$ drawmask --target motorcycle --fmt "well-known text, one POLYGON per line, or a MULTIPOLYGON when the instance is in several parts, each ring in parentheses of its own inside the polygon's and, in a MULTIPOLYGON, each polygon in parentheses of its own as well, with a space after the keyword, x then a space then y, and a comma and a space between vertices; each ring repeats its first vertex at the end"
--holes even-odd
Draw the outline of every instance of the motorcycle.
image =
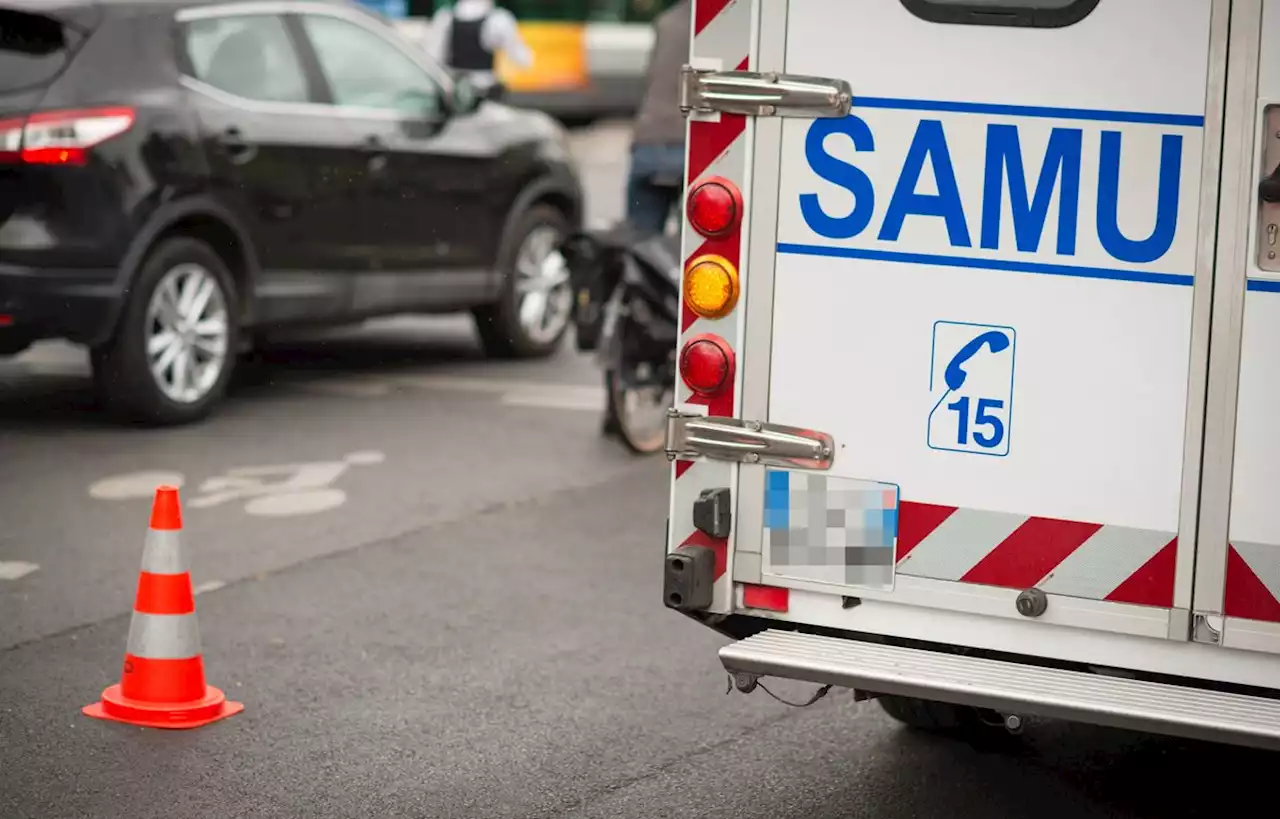
POLYGON ((666 411, 674 402, 680 303, 680 237, 667 234, 639 235, 624 224, 607 230, 578 232, 564 239, 556 255, 565 266, 574 298, 573 320, 577 350, 595 354, 603 371, 606 396, 605 431, 617 435, 634 454, 652 454, 662 449, 665 441, 666 411))

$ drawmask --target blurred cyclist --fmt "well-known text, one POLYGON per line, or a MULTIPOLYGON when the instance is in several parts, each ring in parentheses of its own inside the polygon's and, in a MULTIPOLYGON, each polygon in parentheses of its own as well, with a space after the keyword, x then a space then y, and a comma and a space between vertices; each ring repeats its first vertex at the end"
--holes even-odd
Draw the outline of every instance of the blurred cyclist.
POLYGON ((685 121, 679 107, 680 70, 688 60, 692 17, 690 0, 680 0, 657 17, 654 23, 655 38, 650 60, 644 95, 634 121, 627 195, 627 218, 632 227, 641 232, 662 233, 670 213, 679 199, 683 185, 685 121))
POLYGON ((465 74, 479 93, 493 99, 501 98, 505 90, 494 71, 496 53, 500 52, 522 69, 532 66, 533 54, 519 33, 516 17, 509 11, 495 6, 494 0, 457 0, 452 9, 442 8, 432 19, 429 34, 429 52, 455 72, 465 74))

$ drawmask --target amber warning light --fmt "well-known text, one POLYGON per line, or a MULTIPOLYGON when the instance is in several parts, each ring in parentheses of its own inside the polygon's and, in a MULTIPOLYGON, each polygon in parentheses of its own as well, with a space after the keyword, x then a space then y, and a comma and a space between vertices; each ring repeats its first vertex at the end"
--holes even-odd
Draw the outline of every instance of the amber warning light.
POLYGON ((685 270, 683 284, 684 304, 699 317, 715 319, 723 317, 733 310, 739 295, 739 279, 737 271, 727 259, 713 255, 704 255, 691 260, 685 270))

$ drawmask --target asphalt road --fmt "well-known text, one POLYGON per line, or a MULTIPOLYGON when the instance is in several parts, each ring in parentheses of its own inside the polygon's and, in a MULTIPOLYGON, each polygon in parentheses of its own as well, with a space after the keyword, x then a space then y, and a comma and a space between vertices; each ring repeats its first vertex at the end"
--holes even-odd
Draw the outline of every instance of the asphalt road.
MULTIPOLYGON (((49 344, 0 369, 0 818, 329 817, 731 817, 735 819, 1168 817, 1219 816, 1226 794, 1266 807, 1277 756, 1058 723, 1033 723, 1024 736, 977 746, 903 731, 873 704, 834 694, 806 710, 787 708, 761 694, 729 696, 714 653, 722 639, 661 607, 659 567, 668 484, 665 460, 633 458, 596 434, 601 397, 591 364, 568 351, 549 361, 512 365, 484 361, 465 319, 410 319, 278 344, 244 370, 224 411, 200 427, 159 431, 117 429, 92 412, 80 353, 49 344), (192 732, 157 732, 90 720, 79 711, 118 676, 147 517, 149 488, 160 476, 183 482, 186 545, 191 552, 208 680, 247 705, 242 715, 192 732), (217 492, 230 469, 307 464, 280 474, 311 482, 290 496, 217 492)), ((597 219, 616 217, 624 135, 604 127, 579 136, 597 219)), ((777 685, 779 694, 804 695, 807 687, 777 685)))

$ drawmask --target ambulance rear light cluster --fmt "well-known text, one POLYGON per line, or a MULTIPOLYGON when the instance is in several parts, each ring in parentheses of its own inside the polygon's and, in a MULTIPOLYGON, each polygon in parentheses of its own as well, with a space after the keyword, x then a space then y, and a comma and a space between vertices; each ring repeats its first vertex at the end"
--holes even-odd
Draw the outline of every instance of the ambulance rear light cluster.
MULTIPOLYGON (((682 288, 684 305, 690 312, 703 319, 721 319, 731 314, 738 304, 740 291, 739 272, 729 259, 715 253, 705 253, 690 260, 684 268, 682 288)), ((741 192, 735 184, 723 177, 713 176, 695 182, 686 196, 686 213, 690 226, 714 246, 718 241, 733 241, 742 225, 743 201, 741 192)), ((683 382, 696 396, 711 397, 720 394, 733 382, 735 361, 733 349, 725 339, 717 335, 704 333, 689 339, 680 349, 679 370, 683 382)))
POLYGON ((85 165, 91 148, 128 131, 135 121, 134 109, 121 107, 106 107, 89 109, 40 112, 25 118, 0 120, 0 164, 73 165, 85 165))

